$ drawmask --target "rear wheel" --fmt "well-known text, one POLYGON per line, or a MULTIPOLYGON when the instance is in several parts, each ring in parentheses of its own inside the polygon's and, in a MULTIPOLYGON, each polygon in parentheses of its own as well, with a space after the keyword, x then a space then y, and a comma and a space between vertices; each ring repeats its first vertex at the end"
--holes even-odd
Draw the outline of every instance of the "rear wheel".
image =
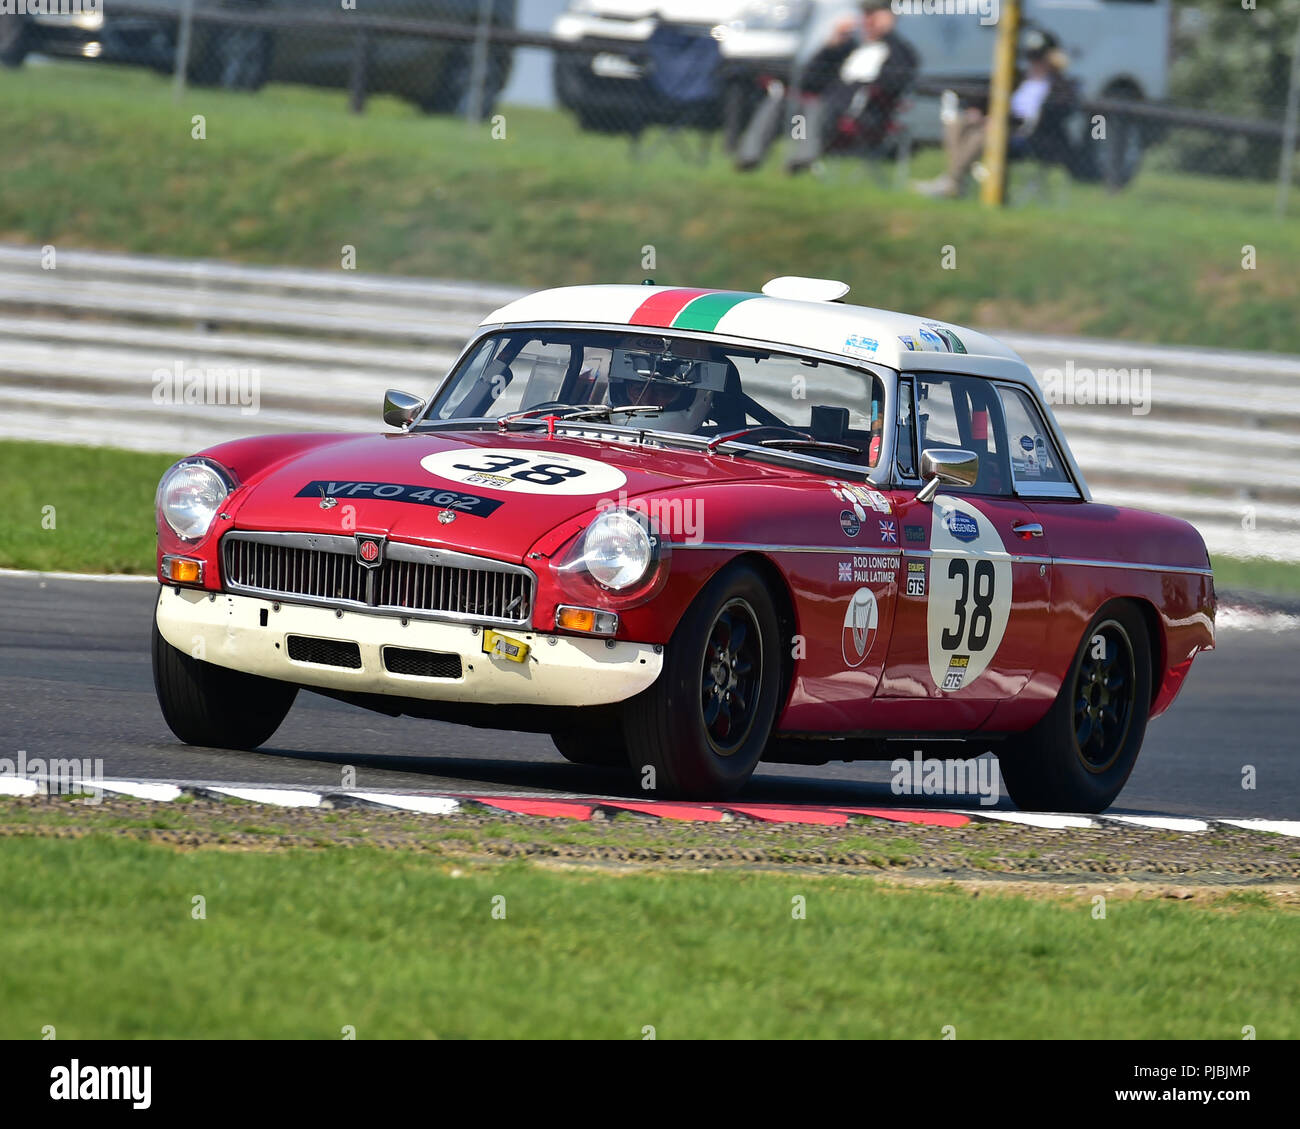
POLYGON ((664 667, 655 684, 629 702, 623 714, 629 764, 646 788, 658 794, 717 800, 734 794, 749 780, 769 739, 779 703, 781 642, 776 612, 762 576, 743 563, 723 571, 708 584, 687 611, 666 650, 664 667))
POLYGON ((1089 627, 1053 706, 1039 723, 1026 733, 1008 740, 999 752, 1000 769, 1012 800, 1024 810, 1100 812, 1110 805, 1124 786, 1134 766, 1143 741, 1152 697, 1151 643, 1143 617, 1132 604, 1116 604, 1102 610, 1089 627))
POLYGON ((166 642, 154 621, 152 651, 155 690, 164 718, 172 732, 186 744, 235 749, 253 749, 268 740, 282 723, 295 698, 297 686, 228 669, 194 659, 166 642))

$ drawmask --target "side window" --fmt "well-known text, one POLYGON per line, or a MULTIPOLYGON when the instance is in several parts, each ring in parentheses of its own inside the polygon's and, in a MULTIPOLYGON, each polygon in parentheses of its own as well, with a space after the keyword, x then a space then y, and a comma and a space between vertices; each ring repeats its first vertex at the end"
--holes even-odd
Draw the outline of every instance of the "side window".
POLYGON ((979 457, 979 477, 974 486, 967 488, 944 487, 955 491, 992 495, 1009 495, 1013 489, 1007 450, 1005 421, 1001 401, 994 386, 982 378, 951 375, 927 374, 917 376, 916 432, 918 453, 934 448, 955 448, 974 452, 979 457))
POLYGON ((1034 484, 1071 484, 1070 477, 1058 450, 1044 423, 1036 405, 1029 394, 1019 389, 1000 387, 1000 394, 1006 418, 1012 468, 1018 488, 1032 488, 1034 484))

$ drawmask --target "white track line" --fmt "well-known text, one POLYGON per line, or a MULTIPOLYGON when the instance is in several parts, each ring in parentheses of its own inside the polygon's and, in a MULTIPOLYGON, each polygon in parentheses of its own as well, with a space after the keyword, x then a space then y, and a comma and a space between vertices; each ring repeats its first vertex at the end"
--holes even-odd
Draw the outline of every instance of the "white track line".
POLYGON ((181 788, 173 784, 130 781, 105 781, 93 783, 93 787, 106 791, 154 802, 170 802, 179 798, 183 793, 181 788))
POLYGON ((1293 837, 1300 837, 1300 820, 1238 819, 1218 819, 1213 822, 1247 830, 1268 832, 1293 837))
POLYGON ((289 807, 319 807, 322 801, 321 794, 295 789, 208 787, 205 790, 250 802, 289 807))
POLYGON ((1105 820, 1146 828, 1185 832, 1202 832, 1208 829, 1208 821, 1192 818, 1153 816, 1108 815, 1101 817, 1105 820))
POLYGON ((444 815, 457 811, 461 805, 459 801, 451 797, 441 796, 408 795, 372 792, 347 792, 339 794, 351 799, 384 807, 396 808, 429 815, 444 815))
POLYGON ((1053 830, 1086 829, 1098 826, 1094 820, 1085 816, 1054 813, 1045 813, 977 810, 973 809, 947 809, 973 818, 1014 823, 1053 830))
POLYGON ((40 789, 36 781, 28 778, 0 774, 0 795, 19 796, 30 796, 39 794, 40 789))

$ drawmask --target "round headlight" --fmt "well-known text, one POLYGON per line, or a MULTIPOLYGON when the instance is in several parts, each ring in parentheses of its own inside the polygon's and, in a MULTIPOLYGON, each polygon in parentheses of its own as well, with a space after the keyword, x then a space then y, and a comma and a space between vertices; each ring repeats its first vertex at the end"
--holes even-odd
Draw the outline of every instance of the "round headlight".
POLYGON ((586 567, 591 576, 601 584, 612 589, 623 589, 635 584, 643 578, 652 561, 652 548, 649 536, 642 523, 634 516, 624 511, 609 511, 597 517, 589 527, 585 535, 583 556, 586 567))
POLYGON ((205 535, 229 492, 229 484, 213 467, 201 462, 177 464, 164 475, 159 485, 156 499, 158 512, 179 538, 189 541, 198 540, 205 535))

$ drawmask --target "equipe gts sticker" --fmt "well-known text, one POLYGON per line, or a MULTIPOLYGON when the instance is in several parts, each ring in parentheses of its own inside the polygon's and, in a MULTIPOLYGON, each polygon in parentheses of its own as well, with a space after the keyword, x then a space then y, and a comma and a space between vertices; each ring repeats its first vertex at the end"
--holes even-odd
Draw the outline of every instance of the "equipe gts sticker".
POLYGON ((460 448, 431 454, 421 460, 421 467, 432 475, 468 486, 511 493, 543 495, 593 495, 614 493, 627 483, 626 475, 619 469, 592 459, 560 452, 509 448, 460 448))
POLYGON ((969 501, 941 495, 935 498, 931 534, 931 560, 927 614, 927 646, 930 671, 935 685, 945 691, 956 691, 970 685, 986 670, 1004 639, 1012 603, 1012 567, 1006 547, 992 522, 969 501))
POLYGON ((842 652, 846 665, 851 668, 859 667, 869 654, 877 632, 878 612, 876 601, 871 589, 864 587, 856 591, 850 601, 845 614, 842 637, 842 652))
POLYGON ((911 596, 923 597, 926 592, 926 565, 924 561, 911 561, 907 563, 906 588, 906 595, 911 596))
POLYGON ((295 496, 299 498, 335 498, 344 500, 369 499, 426 505, 444 509, 452 509, 471 516, 487 517, 501 506, 502 502, 456 491, 406 484, 348 481, 313 481, 306 484, 295 496))

